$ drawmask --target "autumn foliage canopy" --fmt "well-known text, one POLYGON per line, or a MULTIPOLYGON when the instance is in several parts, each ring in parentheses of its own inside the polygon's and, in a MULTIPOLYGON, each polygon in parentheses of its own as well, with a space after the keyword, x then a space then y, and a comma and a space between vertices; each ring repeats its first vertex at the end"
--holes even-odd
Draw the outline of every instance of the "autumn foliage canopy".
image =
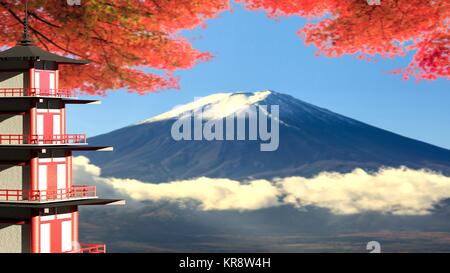
MULTIPOLYGON (((192 68, 196 63, 211 59, 210 53, 197 51, 189 42, 180 35, 180 31, 202 26, 206 21, 231 8, 228 0, 81 0, 81 6, 69 6, 66 0, 29 0, 30 21, 32 38, 37 45, 55 53, 91 61, 88 67, 64 66, 62 84, 66 87, 79 89, 91 94, 102 94, 109 89, 127 88, 131 92, 146 93, 178 87, 178 81, 174 76, 175 70, 192 68)), ((365 0, 235 0, 250 10, 264 10, 272 17, 299 16, 311 19, 298 33, 307 45, 311 44, 317 48, 319 54, 328 57, 351 55, 362 58, 402 56, 411 51, 414 55, 409 65, 393 72, 409 77, 432 80, 439 78, 450 78, 450 0, 381 0, 381 5, 370 4, 365 0)), ((7 47, 15 45, 22 35, 23 11, 23 0, 0 0, 0 34, 2 38, 0 46, 7 47)))

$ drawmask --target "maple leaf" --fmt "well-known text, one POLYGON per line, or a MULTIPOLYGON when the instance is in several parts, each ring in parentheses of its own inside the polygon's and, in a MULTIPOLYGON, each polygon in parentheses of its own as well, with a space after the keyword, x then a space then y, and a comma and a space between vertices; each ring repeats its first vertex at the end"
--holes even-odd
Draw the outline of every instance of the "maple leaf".
POLYGON ((414 52, 414 56, 407 68, 394 70, 395 73, 402 74, 407 78, 413 76, 419 79, 433 80, 441 77, 450 79, 449 70, 449 58, 450 42, 449 38, 450 18, 450 0, 439 1, 427 0, 381 0, 376 6, 365 0, 240 0, 249 10, 266 10, 270 16, 300 16, 316 20, 305 25, 298 33, 304 38, 307 45, 311 44, 317 47, 320 54, 329 57, 336 57, 344 55, 355 55, 361 59, 366 59, 372 56, 379 56, 392 58, 396 56, 403 56, 409 51, 414 52))
MULTIPOLYGON (((193 68, 198 62, 210 60, 212 56, 207 52, 200 52, 180 35, 180 31, 204 26, 206 20, 215 17, 222 12, 230 9, 230 0, 82 0, 80 6, 72 6, 61 0, 29 0, 30 22, 30 32, 37 45, 55 53, 92 61, 87 67, 62 66, 61 83, 64 88, 78 89, 90 94, 104 94, 107 90, 125 88, 130 92, 144 93, 177 88, 180 81, 173 75, 176 70, 193 68)), ((374 56, 390 57, 403 56, 408 52, 415 53, 411 63, 405 68, 398 68, 394 73, 402 74, 406 78, 428 79, 449 78, 449 52, 450 0, 382 0, 379 5, 371 5, 365 0, 235 0, 250 10, 266 10, 270 16, 301 16, 311 20, 297 33, 309 44, 318 48, 318 55, 333 57, 345 55, 354 55, 361 59, 370 59, 374 56)), ((15 0, 0 0, 0 36, 3 38, 0 47, 14 46, 22 34, 23 1, 15 0)))

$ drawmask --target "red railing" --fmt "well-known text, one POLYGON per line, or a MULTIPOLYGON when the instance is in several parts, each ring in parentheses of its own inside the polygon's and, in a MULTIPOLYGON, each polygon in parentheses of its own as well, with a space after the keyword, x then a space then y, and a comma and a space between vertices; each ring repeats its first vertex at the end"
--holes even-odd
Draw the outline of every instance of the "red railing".
POLYGON ((77 93, 73 90, 69 89, 51 89, 31 88, 0 88, 0 97, 14 97, 33 96, 37 96, 60 97, 75 97, 77 93))
POLYGON ((41 144, 86 144, 87 142, 86 134, 75 134, 53 135, 48 136, 44 135, 31 135, 9 134, 0 134, 0 144, 41 144))
POLYGON ((77 245, 73 250, 65 252, 63 253, 106 253, 106 245, 104 244, 77 244, 77 245))
POLYGON ((106 245, 104 244, 80 244, 80 249, 78 253, 106 253, 106 245))
POLYGON ((0 189, 0 201, 12 201, 16 202, 21 201, 39 201, 37 202, 69 199, 78 198, 83 198, 96 197, 96 186, 81 186, 77 185, 70 188, 57 189, 53 190, 24 190, 4 189, 0 189))

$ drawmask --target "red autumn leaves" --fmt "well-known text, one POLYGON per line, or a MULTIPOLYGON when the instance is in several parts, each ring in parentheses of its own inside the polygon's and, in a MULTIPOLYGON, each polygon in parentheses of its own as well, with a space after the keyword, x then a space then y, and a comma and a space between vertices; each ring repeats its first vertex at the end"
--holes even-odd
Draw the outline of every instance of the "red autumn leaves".
POLYGON ((320 18, 318 22, 308 24, 298 32, 305 40, 305 44, 311 44, 318 48, 320 53, 328 57, 335 57, 345 55, 356 55, 361 58, 377 56, 391 58, 404 55, 409 51, 415 52, 413 59, 407 68, 394 71, 407 77, 412 76, 418 79, 426 79, 433 80, 441 77, 449 79, 450 75, 449 55, 450 45, 449 35, 450 21, 450 0, 437 1, 429 0, 381 0, 380 5, 370 5, 364 0, 285 0, 281 1, 273 0, 242 0, 251 9, 265 9, 273 16, 303 16, 313 19, 320 18))
MULTIPOLYGON (((194 28, 230 8, 230 1, 223 0, 83 0, 81 6, 70 6, 59 0, 32 0, 29 4, 32 37, 40 47, 46 45, 50 51, 91 60, 91 64, 82 69, 78 67, 64 67, 62 83, 65 87, 78 88, 90 94, 102 94, 109 89, 127 88, 131 92, 145 93, 178 87, 178 80, 172 75, 175 70, 192 68, 197 62, 208 60, 211 56, 206 52, 200 52, 179 34, 181 30, 194 28)), ((421 79, 449 78, 449 48, 450 0, 382 0, 380 6, 370 5, 364 0, 238 0, 249 10, 265 10, 272 16, 302 16, 314 20, 298 31, 306 43, 314 45, 322 55, 329 57, 355 55, 363 58, 374 56, 393 57, 406 54, 409 50, 415 53, 409 67, 394 71, 407 77, 411 76, 421 79)), ((13 46, 21 34, 21 25, 19 21, 23 16, 23 6, 20 1, 0 0, 0 33, 4 46, 13 46)))

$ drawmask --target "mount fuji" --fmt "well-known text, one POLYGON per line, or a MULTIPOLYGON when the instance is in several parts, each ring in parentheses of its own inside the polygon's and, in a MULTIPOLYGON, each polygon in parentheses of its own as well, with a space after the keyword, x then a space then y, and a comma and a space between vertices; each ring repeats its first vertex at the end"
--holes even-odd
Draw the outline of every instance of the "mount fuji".
POLYGON ((201 98, 162 114, 121 129, 89 139, 90 144, 108 144, 114 146, 114 153, 91 153, 87 155, 94 164, 101 167, 103 175, 121 178, 133 178, 154 183, 199 177, 228 178, 243 180, 255 178, 273 179, 278 177, 299 176, 310 177, 324 171, 349 172, 357 168, 374 171, 382 167, 395 167, 404 166, 414 169, 424 168, 450 175, 450 151, 445 149, 383 130, 299 100, 291 96, 271 91, 263 91, 252 93, 220 93, 201 98), (257 107, 279 105, 279 148, 272 152, 260 152, 261 141, 223 141, 219 140, 207 141, 173 140, 171 133, 172 124, 187 113, 194 114, 202 111, 204 120, 219 120, 248 110, 252 106, 257 107))

